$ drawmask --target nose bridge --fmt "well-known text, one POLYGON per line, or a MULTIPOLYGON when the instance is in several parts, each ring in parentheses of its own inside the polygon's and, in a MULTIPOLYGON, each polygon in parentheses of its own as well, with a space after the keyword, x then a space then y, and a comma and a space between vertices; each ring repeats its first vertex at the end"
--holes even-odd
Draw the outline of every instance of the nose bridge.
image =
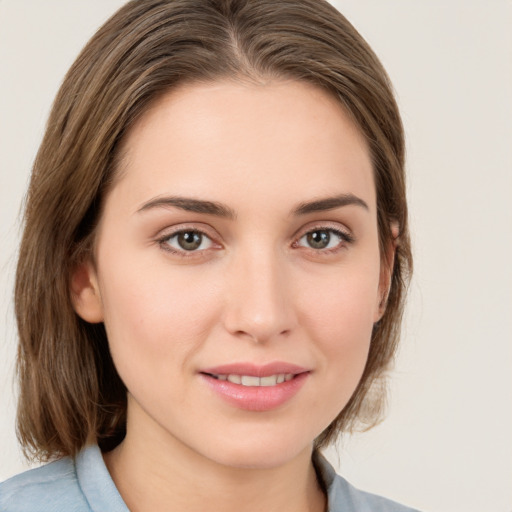
POLYGON ((233 335, 249 337, 257 342, 263 342, 277 336, 287 334, 293 329, 295 322, 295 317, 290 290, 287 265, 284 257, 271 247, 260 247, 256 249, 248 247, 236 253, 233 259, 230 271, 227 309, 225 318, 227 328, 233 335))

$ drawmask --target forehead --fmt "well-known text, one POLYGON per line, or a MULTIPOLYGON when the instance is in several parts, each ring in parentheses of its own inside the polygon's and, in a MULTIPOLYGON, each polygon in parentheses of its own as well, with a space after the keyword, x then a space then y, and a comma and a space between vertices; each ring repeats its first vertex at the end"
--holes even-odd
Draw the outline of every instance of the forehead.
POLYGON ((239 199, 247 204, 257 199, 283 201, 286 196, 300 201, 305 193, 312 197, 350 192, 363 196, 372 209, 375 203, 372 165, 366 141, 338 101, 328 93, 310 84, 296 81, 281 81, 264 84, 224 81, 223 82, 187 84, 167 93, 154 102, 128 133, 124 142, 119 181, 115 188, 121 187, 136 202, 161 194, 174 194, 207 197, 230 203, 239 199))

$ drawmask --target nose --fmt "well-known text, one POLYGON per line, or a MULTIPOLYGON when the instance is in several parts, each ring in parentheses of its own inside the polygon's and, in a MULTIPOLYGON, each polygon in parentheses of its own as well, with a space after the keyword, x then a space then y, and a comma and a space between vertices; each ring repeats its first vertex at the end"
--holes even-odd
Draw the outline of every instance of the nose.
POLYGON ((286 263, 270 251, 265 254, 261 251, 239 256, 230 267, 226 295, 224 318, 225 327, 230 334, 242 338, 249 339, 257 343, 264 343, 291 334, 297 323, 296 313, 293 304, 291 281, 286 263))

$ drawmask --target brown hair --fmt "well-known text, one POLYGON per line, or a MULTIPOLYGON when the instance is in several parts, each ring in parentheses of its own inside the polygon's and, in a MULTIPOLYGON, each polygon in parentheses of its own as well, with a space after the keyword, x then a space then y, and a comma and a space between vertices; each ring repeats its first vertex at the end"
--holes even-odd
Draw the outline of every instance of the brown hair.
POLYGON ((138 0, 127 3, 93 36, 70 69, 55 100, 43 140, 34 164, 25 214, 25 225, 16 277, 15 306, 19 333, 18 368, 20 392, 18 412, 18 435, 26 454, 44 460, 65 455, 74 455, 88 442, 97 442, 104 451, 116 446, 124 436, 126 425, 126 391, 113 365, 104 326, 85 323, 73 310, 69 286, 71 271, 89 256, 104 198, 112 183, 121 141, 125 133, 157 97, 180 84, 196 81, 211 81, 225 77, 242 77, 257 80, 288 78, 314 83, 339 99, 367 140, 373 158, 381 251, 393 240, 389 224, 396 223, 400 230, 386 312, 374 328, 367 364, 362 379, 347 406, 317 440, 317 448, 333 440, 339 432, 362 424, 368 428, 379 419, 383 400, 382 383, 398 342, 406 283, 411 266, 404 178, 404 141, 401 121, 386 72, 368 45, 346 19, 324 0, 138 0))

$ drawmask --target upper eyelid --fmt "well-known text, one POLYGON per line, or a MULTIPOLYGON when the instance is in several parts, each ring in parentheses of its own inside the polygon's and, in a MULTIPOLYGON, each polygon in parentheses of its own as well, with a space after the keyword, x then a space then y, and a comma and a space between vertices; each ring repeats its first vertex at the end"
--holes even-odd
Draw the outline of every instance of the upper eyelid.
MULTIPOLYGON (((299 246, 300 241, 310 233, 317 231, 328 231, 332 233, 341 240, 339 245, 352 243, 354 240, 352 236, 340 230, 335 229, 331 228, 329 229, 315 229, 307 231, 300 236, 293 242, 292 246, 299 246)), ((323 250, 321 249, 313 249, 316 250, 323 250)))
POLYGON ((339 232, 354 241, 354 236, 351 230, 347 227, 338 222, 320 221, 307 224, 296 231, 293 236, 294 239, 299 239, 305 235, 313 231, 318 230, 323 230, 335 232, 339 232))
POLYGON ((189 231, 193 232, 197 232, 202 234, 212 239, 219 238, 219 235, 215 235, 216 231, 210 227, 204 227, 207 225, 201 224, 199 228, 198 225, 194 223, 185 223, 175 226, 169 226, 160 230, 156 235, 156 238, 161 239, 170 238, 180 233, 189 231))

